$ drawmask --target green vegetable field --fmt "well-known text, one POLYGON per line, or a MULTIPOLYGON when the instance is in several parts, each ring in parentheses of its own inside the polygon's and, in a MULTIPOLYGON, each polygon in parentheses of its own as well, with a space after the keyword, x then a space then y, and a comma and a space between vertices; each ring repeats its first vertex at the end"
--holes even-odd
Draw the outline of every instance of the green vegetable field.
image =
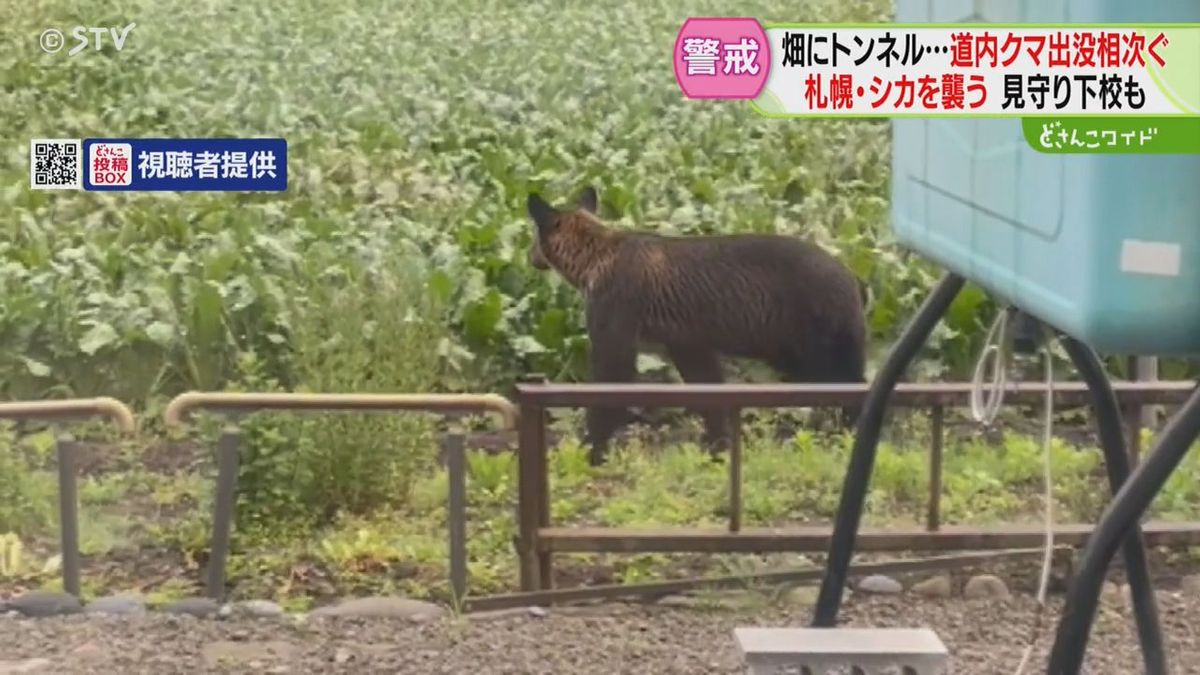
MULTIPOLYGON (((776 121, 759 118, 746 104, 686 102, 673 79, 668 50, 683 17, 732 11, 719 3, 626 3, 603 12, 591 3, 411 3, 402 11, 385 2, 260 4, 205 1, 194 5, 143 2, 60 4, 60 12, 21 12, 5 30, 6 54, 2 127, 11 141, 0 170, 4 207, 0 388, 11 397, 108 394, 141 402, 191 388, 219 389, 237 378, 237 354, 253 354, 273 377, 294 385, 297 334, 322 308, 314 297, 335 287, 364 290, 374 283, 399 283, 415 309, 409 321, 433 324, 439 333, 419 345, 422 361, 435 359, 445 372, 419 387, 452 390, 503 390, 517 374, 537 370, 559 380, 584 378, 586 345, 577 293, 525 263, 531 227, 523 207, 528 190, 565 200, 589 183, 601 190, 604 214, 619 225, 682 233, 780 231, 815 238, 834 249, 873 286, 872 326, 880 348, 919 301, 936 271, 887 246, 888 129, 881 121, 776 121), (291 181, 286 195, 45 194, 28 190, 28 137, 280 135, 289 141, 291 181), (137 25, 122 51, 40 54, 35 38, 46 15, 65 25, 137 25)), ((760 3, 735 8, 767 19, 883 19, 887 3, 760 3)), ((934 362, 962 372, 979 325, 978 294, 966 296, 934 346, 934 362)))

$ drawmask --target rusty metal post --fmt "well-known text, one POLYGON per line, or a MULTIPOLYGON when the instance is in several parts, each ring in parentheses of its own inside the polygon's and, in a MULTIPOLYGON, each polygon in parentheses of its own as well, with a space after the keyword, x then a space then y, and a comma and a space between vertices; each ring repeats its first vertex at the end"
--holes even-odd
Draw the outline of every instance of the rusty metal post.
POLYGON ((939 405, 931 408, 931 440, 929 460, 929 491, 927 508, 926 531, 935 532, 940 529, 940 512, 942 488, 943 465, 944 429, 944 407, 939 405))
MULTIPOLYGON (((1135 404, 1125 403, 1121 405, 1121 416, 1123 421, 1126 438, 1127 451, 1131 466, 1136 466, 1139 461, 1141 452, 1141 431, 1143 419, 1143 407, 1135 404)), ((1131 356, 1126 359, 1126 365, 1129 376, 1127 380, 1140 381, 1137 372, 1137 357, 1131 356)))
MULTIPOLYGON (((527 538, 531 569, 536 564, 536 575, 523 575, 533 580, 538 590, 549 590, 553 588, 553 569, 552 552, 540 550, 538 543, 538 529, 550 527, 550 489, 546 429, 548 422, 548 411, 542 405, 530 405, 520 411, 519 418, 519 441, 522 449, 521 464, 529 463, 527 478, 529 482, 527 495, 529 502, 525 515, 528 519, 522 529, 522 538, 527 538)), ((531 373, 521 380, 527 384, 547 384, 547 378, 541 373, 531 373)))
POLYGON ((467 588, 466 512, 466 496, 465 475, 466 471, 465 452, 465 437, 460 433, 452 433, 445 441, 448 481, 448 517, 450 572, 450 581, 456 603, 461 603, 466 596, 467 588))
MULTIPOLYGON (((1138 382, 1158 382, 1160 377, 1159 368, 1159 359, 1155 357, 1140 356, 1135 358, 1134 369, 1138 382)), ((1141 408, 1139 416, 1140 427, 1153 429, 1157 427, 1160 405, 1146 405, 1141 408)))
POLYGON ((239 457, 239 431, 234 427, 226 427, 220 438, 218 448, 218 467, 217 486, 215 498, 210 556, 207 573, 207 594, 211 599, 220 600, 224 597, 227 559, 230 547, 231 535, 236 504, 239 457))
MULTIPOLYGON (((1127 437, 1126 441, 1131 464, 1135 467, 1140 460, 1142 443, 1141 438, 1141 431, 1145 428, 1153 429, 1157 427, 1157 417, 1160 406, 1147 404, 1143 405, 1125 404, 1122 408, 1122 416, 1124 420, 1127 437)), ((1159 382, 1158 359, 1153 357, 1132 356, 1127 358, 1127 367, 1130 374, 1129 379, 1141 384, 1146 383, 1155 383, 1159 382)))
POLYGON ((76 443, 70 435, 59 436, 56 444, 59 488, 59 500, 60 534, 63 584, 65 592, 77 597, 81 596, 81 566, 79 537, 78 496, 76 470, 76 443))
MULTIPOLYGON (((548 418, 548 410, 539 407, 534 415, 535 467, 535 474, 537 481, 535 494, 536 498, 537 528, 547 528, 551 525, 550 511, 549 450, 546 437, 548 418)), ((539 589, 550 590, 554 588, 553 553, 548 550, 537 550, 539 589)))
POLYGON ((518 390, 516 397, 518 409, 518 536, 517 545, 519 561, 520 587, 523 592, 530 592, 539 589, 539 567, 537 553, 537 531, 539 524, 538 497, 537 493, 540 483, 537 474, 537 456, 541 451, 539 438, 543 415, 541 406, 528 404, 518 390))
POLYGON ((730 507, 729 520, 729 531, 735 533, 741 531, 743 510, 742 487, 743 465, 741 423, 741 411, 737 407, 727 410, 730 425, 729 488, 730 507))
POLYGON ((1135 466, 1140 462, 1141 448, 1141 412, 1136 406, 1126 405, 1121 411, 1126 437, 1127 453, 1131 466, 1135 466))

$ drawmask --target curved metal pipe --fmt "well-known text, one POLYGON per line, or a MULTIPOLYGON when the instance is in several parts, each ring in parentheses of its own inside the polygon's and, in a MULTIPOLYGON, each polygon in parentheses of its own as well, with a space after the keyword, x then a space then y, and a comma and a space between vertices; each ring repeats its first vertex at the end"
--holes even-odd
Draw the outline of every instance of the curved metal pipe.
MULTIPOLYGON (((59 438, 57 442, 60 535, 63 587, 65 591, 78 597, 81 591, 80 568, 78 502, 75 461, 76 443, 67 435, 59 438)), ((136 420, 130 409, 120 401, 109 397, 96 398, 6 402, 0 403, 0 419, 29 420, 57 420, 99 417, 104 417, 115 423, 122 433, 129 434, 136 431, 136 420)))
POLYGON ((46 420, 87 417, 105 417, 113 421, 123 433, 132 433, 136 428, 136 422, 133 413, 126 405, 115 399, 107 397, 35 401, 20 401, 0 403, 0 418, 14 419, 46 420))
POLYGON ((496 394, 364 394, 187 392, 172 399, 164 412, 164 419, 168 427, 180 427, 194 411, 200 409, 225 412, 251 412, 264 410, 313 411, 349 411, 354 412, 403 410, 437 412, 492 412, 500 417, 506 430, 515 428, 518 416, 517 408, 507 399, 496 394))

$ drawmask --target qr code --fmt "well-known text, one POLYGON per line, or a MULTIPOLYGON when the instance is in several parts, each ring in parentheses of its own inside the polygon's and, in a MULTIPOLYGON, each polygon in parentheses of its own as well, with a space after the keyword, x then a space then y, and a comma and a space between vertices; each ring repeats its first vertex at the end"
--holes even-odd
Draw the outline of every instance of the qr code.
POLYGON ((81 141, 77 139, 32 139, 31 144, 31 189, 81 189, 81 141))

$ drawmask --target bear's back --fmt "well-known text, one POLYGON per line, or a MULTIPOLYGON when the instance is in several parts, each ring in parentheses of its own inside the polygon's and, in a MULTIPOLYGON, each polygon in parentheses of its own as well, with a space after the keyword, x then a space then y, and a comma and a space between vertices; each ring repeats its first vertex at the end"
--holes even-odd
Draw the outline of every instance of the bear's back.
POLYGON ((620 311, 635 314, 641 338, 656 343, 703 343, 727 354, 757 356, 778 350, 782 344, 820 346, 829 335, 842 339, 860 332, 864 320, 859 280, 835 258, 817 245, 795 237, 761 234, 673 237, 638 233, 625 236, 607 276, 595 294, 608 297, 620 311))

